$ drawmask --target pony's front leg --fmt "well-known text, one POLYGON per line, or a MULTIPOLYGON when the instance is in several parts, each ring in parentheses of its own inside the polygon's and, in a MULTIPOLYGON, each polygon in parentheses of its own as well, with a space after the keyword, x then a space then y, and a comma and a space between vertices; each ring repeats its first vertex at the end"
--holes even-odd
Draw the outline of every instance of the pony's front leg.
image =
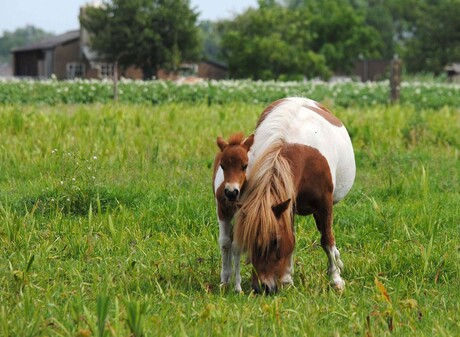
POLYGON ((332 229, 332 221, 333 217, 332 212, 332 205, 329 209, 321 211, 314 213, 315 222, 316 222, 318 229, 321 233, 321 243, 322 247, 326 254, 328 258, 328 272, 330 281, 332 285, 335 289, 340 291, 344 290, 345 286, 345 281, 341 278, 340 274, 343 267, 343 263, 340 258, 340 254, 335 244, 335 240, 332 229))
POLYGON ((222 261, 221 274, 221 285, 224 286, 228 285, 229 283, 232 270, 232 228, 231 219, 219 219, 219 244, 221 252, 222 261))
POLYGON ((234 241, 232 244, 233 257, 234 261, 235 282, 235 284, 234 288, 235 292, 242 292, 241 283, 240 264, 241 254, 241 250, 238 245, 234 241))
POLYGON ((285 285, 291 285, 294 283, 292 278, 293 270, 293 255, 291 254, 288 265, 287 264, 286 270, 284 274, 281 279, 281 283, 285 285))

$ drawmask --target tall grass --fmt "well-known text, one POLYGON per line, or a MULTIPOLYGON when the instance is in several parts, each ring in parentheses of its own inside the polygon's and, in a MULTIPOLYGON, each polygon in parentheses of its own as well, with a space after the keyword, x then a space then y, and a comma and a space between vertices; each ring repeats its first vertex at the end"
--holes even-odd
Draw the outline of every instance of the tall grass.
POLYGON ((452 336, 460 330, 460 260, 459 111, 454 107, 436 110, 380 105, 364 109, 336 107, 335 112, 348 127, 355 147, 358 170, 356 182, 349 196, 335 207, 334 229, 345 266, 346 291, 341 295, 329 289, 326 270, 327 261, 311 218, 296 218, 295 285, 272 297, 254 296, 250 291, 250 266, 243 266, 243 295, 219 287, 220 256, 217 240, 218 232, 211 186, 211 167, 216 150, 215 137, 241 131, 250 134, 264 105, 260 104, 234 103, 219 105, 174 103, 158 105, 114 105, 0 106, 0 332, 6 336, 191 336, 242 335, 317 336, 381 335, 452 336))

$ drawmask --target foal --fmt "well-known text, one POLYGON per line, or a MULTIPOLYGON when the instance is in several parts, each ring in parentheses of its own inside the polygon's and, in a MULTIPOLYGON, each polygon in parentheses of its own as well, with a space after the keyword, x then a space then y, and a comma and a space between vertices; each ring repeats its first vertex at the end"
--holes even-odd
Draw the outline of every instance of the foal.
POLYGON ((213 170, 213 187, 217 210, 217 214, 219 225, 219 242, 222 258, 221 285, 228 285, 232 270, 232 256, 233 256, 235 275, 235 291, 241 292, 240 259, 240 251, 233 243, 233 229, 232 220, 237 209, 236 204, 245 188, 246 180, 246 172, 249 162, 249 151, 254 141, 254 135, 250 135, 246 140, 241 132, 231 136, 227 143, 220 137, 217 138, 217 144, 220 149, 215 158, 213 170))

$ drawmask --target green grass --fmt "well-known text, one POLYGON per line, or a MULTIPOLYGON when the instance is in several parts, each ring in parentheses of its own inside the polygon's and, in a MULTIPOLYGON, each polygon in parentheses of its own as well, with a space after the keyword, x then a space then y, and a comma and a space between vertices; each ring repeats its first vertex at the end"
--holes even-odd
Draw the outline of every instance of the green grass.
POLYGON ((348 109, 337 107, 333 109, 348 127, 354 143, 358 170, 355 185, 346 199, 335 207, 335 235, 345 266, 346 291, 340 295, 329 288, 326 271, 327 259, 319 244, 319 236, 311 218, 296 218, 295 287, 283 289, 276 297, 255 296, 250 293, 250 265, 242 269, 244 295, 219 288, 220 254, 217 242, 218 231, 211 185, 211 167, 216 149, 215 140, 218 135, 228 136, 235 131, 251 132, 264 105, 243 103, 218 105, 173 103, 154 106, 140 105, 59 105, 51 107, 32 105, 0 106, 0 336, 267 336, 348 336, 355 335, 378 336, 454 336, 460 331, 460 189, 459 183, 460 111, 454 107, 423 111, 410 106, 384 106, 348 109))

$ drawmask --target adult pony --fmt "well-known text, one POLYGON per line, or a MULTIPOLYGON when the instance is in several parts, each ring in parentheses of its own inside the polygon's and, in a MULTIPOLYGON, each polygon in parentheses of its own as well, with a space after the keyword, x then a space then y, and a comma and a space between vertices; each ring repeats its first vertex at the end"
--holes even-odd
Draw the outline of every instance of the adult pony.
POLYGON ((238 133, 231 136, 227 143, 220 137, 217 138, 217 144, 220 149, 215 158, 213 170, 213 187, 216 204, 219 227, 219 243, 222 257, 221 284, 226 286, 229 282, 232 270, 232 255, 234 260, 235 280, 235 291, 241 292, 240 259, 240 251, 233 243, 233 229, 232 220, 237 209, 236 204, 245 187, 246 179, 246 171, 249 161, 249 152, 254 140, 254 134, 245 139, 242 133, 238 133))
POLYGON ((260 116, 255 132, 254 143, 251 148, 250 172, 244 193, 239 200, 240 208, 236 217, 235 232, 235 241, 239 248, 246 251, 253 266, 252 286, 255 292, 277 293, 279 283, 292 283, 291 270, 291 258, 295 243, 293 224, 294 214, 305 215, 313 214, 317 228, 321 234, 321 244, 328 257, 328 272, 331 283, 338 290, 344 289, 345 283, 340 275, 343 264, 336 246, 332 229, 333 215, 333 205, 344 198, 353 185, 356 170, 352 144, 346 129, 341 121, 320 104, 310 99, 296 97, 292 97, 273 102, 260 116))

